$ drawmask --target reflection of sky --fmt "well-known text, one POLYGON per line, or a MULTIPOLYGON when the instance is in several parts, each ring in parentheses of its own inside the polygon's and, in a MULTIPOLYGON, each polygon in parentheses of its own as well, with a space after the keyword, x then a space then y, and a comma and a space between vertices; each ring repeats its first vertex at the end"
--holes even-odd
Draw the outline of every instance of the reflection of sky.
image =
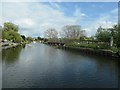
POLYGON ((91 35, 95 34, 96 30, 100 25, 104 27, 110 27, 115 24, 117 23, 118 15, 118 7, 117 2, 85 2, 62 2, 58 3, 52 2, 42 3, 38 2, 30 3, 10 3, 6 2, 8 3, 3 3, 3 22, 6 21, 11 21, 17 24, 19 24, 20 28, 20 33, 26 35, 39 36, 43 36, 43 32, 49 28, 51 27, 55 27, 58 31, 61 31, 61 29, 64 25, 69 24, 78 24, 82 26, 82 28, 86 30, 87 35, 91 35), (17 13, 14 13, 15 12, 17 13))

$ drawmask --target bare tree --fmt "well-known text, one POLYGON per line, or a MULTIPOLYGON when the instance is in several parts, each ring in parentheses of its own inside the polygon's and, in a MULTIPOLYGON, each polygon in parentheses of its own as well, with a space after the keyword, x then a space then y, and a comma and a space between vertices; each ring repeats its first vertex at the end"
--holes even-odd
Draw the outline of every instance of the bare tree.
POLYGON ((80 29, 82 28, 78 25, 67 25, 63 27, 63 33, 62 31, 63 37, 68 38, 70 38, 79 39, 81 35, 82 37, 85 33, 85 31, 80 29))
POLYGON ((53 28, 50 28, 44 32, 44 34, 45 38, 49 39, 51 41, 56 41, 57 37, 58 39, 58 34, 57 30, 53 28))

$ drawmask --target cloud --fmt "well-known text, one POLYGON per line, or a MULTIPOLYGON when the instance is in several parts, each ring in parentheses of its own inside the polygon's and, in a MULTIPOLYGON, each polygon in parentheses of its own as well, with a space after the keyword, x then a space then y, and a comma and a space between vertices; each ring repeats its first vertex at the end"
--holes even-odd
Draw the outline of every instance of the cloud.
POLYGON ((110 28, 117 24, 118 20, 118 16, 114 16, 116 15, 112 16, 114 15, 110 14, 111 12, 115 14, 116 14, 116 10, 118 9, 114 9, 112 10, 108 13, 103 13, 99 16, 101 17, 99 17, 95 20, 90 22, 90 23, 85 26, 84 27, 85 31, 86 31, 88 36, 94 35, 96 32, 99 26, 103 27, 104 28, 110 28))
MULTIPOLYGON (((6 22, 4 21, 8 21, 18 24, 20 27, 20 33, 24 34, 28 36, 30 35, 35 36, 40 35, 38 36, 43 36, 44 31, 51 27, 54 27, 58 29, 59 31, 64 25, 69 24, 76 24, 77 22, 77 20, 72 17, 68 17, 63 14, 65 13, 59 10, 60 9, 53 8, 50 6, 46 4, 42 3, 3 3, 3 21, 6 22), (23 30, 24 29, 26 30, 23 30)), ((54 7, 58 7, 57 4, 55 4, 56 6, 54 7)), ((52 4, 54 4, 53 2, 52 4)))
POLYGON ((0 25, 2 25, 2 3, 0 3, 0 25))
POLYGON ((16 20, 15 23, 16 24, 20 25, 22 27, 26 28, 33 27, 35 24, 33 20, 29 18, 25 18, 25 19, 16 20))
MULTIPOLYGON (((111 10, 110 13, 102 13, 96 20, 88 22, 87 23, 87 18, 91 18, 86 13, 82 12, 82 9, 80 7, 76 6, 74 11, 73 12, 73 16, 67 16, 64 11, 62 7, 59 4, 51 2, 49 3, 45 3, 31 2, 27 3, 17 2, 5 2, 2 7, 3 13, 3 22, 9 21, 18 24, 20 27, 20 33, 25 35, 28 36, 43 36, 44 32, 49 28, 55 28, 60 32, 62 27, 65 25, 77 24, 81 24, 79 22, 83 20, 84 19, 86 19, 85 24, 84 26, 82 22, 81 25, 86 31, 87 35, 91 35, 95 34, 96 30, 99 26, 108 27, 109 27, 116 23, 117 15, 115 13, 116 13, 116 9, 111 10), (113 14, 114 13, 114 16, 113 14)), ((1 26, 1 22, 0 24, 1 26)))
POLYGON ((81 9, 80 8, 76 6, 76 9, 74 13, 74 16, 78 17, 82 17, 86 16, 86 14, 81 12, 81 9))

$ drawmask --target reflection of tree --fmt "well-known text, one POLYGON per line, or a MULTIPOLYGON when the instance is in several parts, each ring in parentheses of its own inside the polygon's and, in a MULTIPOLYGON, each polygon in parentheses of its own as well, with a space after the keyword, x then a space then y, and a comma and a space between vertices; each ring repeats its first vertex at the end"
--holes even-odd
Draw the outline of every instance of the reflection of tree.
POLYGON ((26 44, 21 45, 23 46, 24 49, 26 45, 26 44))
POLYGON ((107 76, 108 78, 110 77, 108 76, 113 77, 109 80, 114 80, 116 81, 112 81, 115 83, 120 81, 120 73, 118 69, 120 68, 120 66, 117 64, 120 62, 117 62, 117 58, 108 57, 98 56, 100 55, 96 56, 98 55, 93 56, 95 55, 91 55, 92 61, 93 59, 96 66, 97 72, 99 72, 99 76, 98 76, 101 80, 104 76, 102 75, 106 75, 104 74, 109 75, 107 76), (119 78, 118 76, 119 74, 119 78), (115 80, 114 78, 115 76, 115 80))
POLYGON ((118 88, 120 88, 120 69, 119 71, 120 67, 120 62, 118 62, 118 88))
MULTIPOLYGON (((95 54, 88 54, 81 52, 81 53, 78 51, 73 51, 72 49, 72 52, 79 55, 79 54, 85 57, 90 58, 90 62, 93 62, 94 65, 96 65, 96 70, 97 68, 98 72, 105 73, 102 71, 106 71, 104 72, 108 71, 110 74, 111 76, 113 73, 117 76, 116 77, 118 77, 117 74, 118 76, 117 72, 118 74, 118 68, 120 68, 120 62, 118 67, 118 65, 117 58, 114 58, 106 56, 107 57, 95 54)), ((119 73, 120 75, 120 72, 119 73)))
POLYGON ((2 61, 2 51, 0 51, 0 65, 2 61))
POLYGON ((7 63, 12 63, 18 60, 20 53, 22 49, 22 46, 19 46, 15 48, 10 48, 2 51, 2 57, 3 63, 5 61, 7 63))

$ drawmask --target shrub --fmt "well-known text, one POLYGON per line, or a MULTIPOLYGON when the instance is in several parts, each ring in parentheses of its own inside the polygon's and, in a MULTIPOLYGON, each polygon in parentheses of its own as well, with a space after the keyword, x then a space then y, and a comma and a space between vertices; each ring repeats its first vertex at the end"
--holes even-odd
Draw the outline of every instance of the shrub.
POLYGON ((113 52, 117 52, 119 49, 116 47, 111 47, 111 49, 113 52))

